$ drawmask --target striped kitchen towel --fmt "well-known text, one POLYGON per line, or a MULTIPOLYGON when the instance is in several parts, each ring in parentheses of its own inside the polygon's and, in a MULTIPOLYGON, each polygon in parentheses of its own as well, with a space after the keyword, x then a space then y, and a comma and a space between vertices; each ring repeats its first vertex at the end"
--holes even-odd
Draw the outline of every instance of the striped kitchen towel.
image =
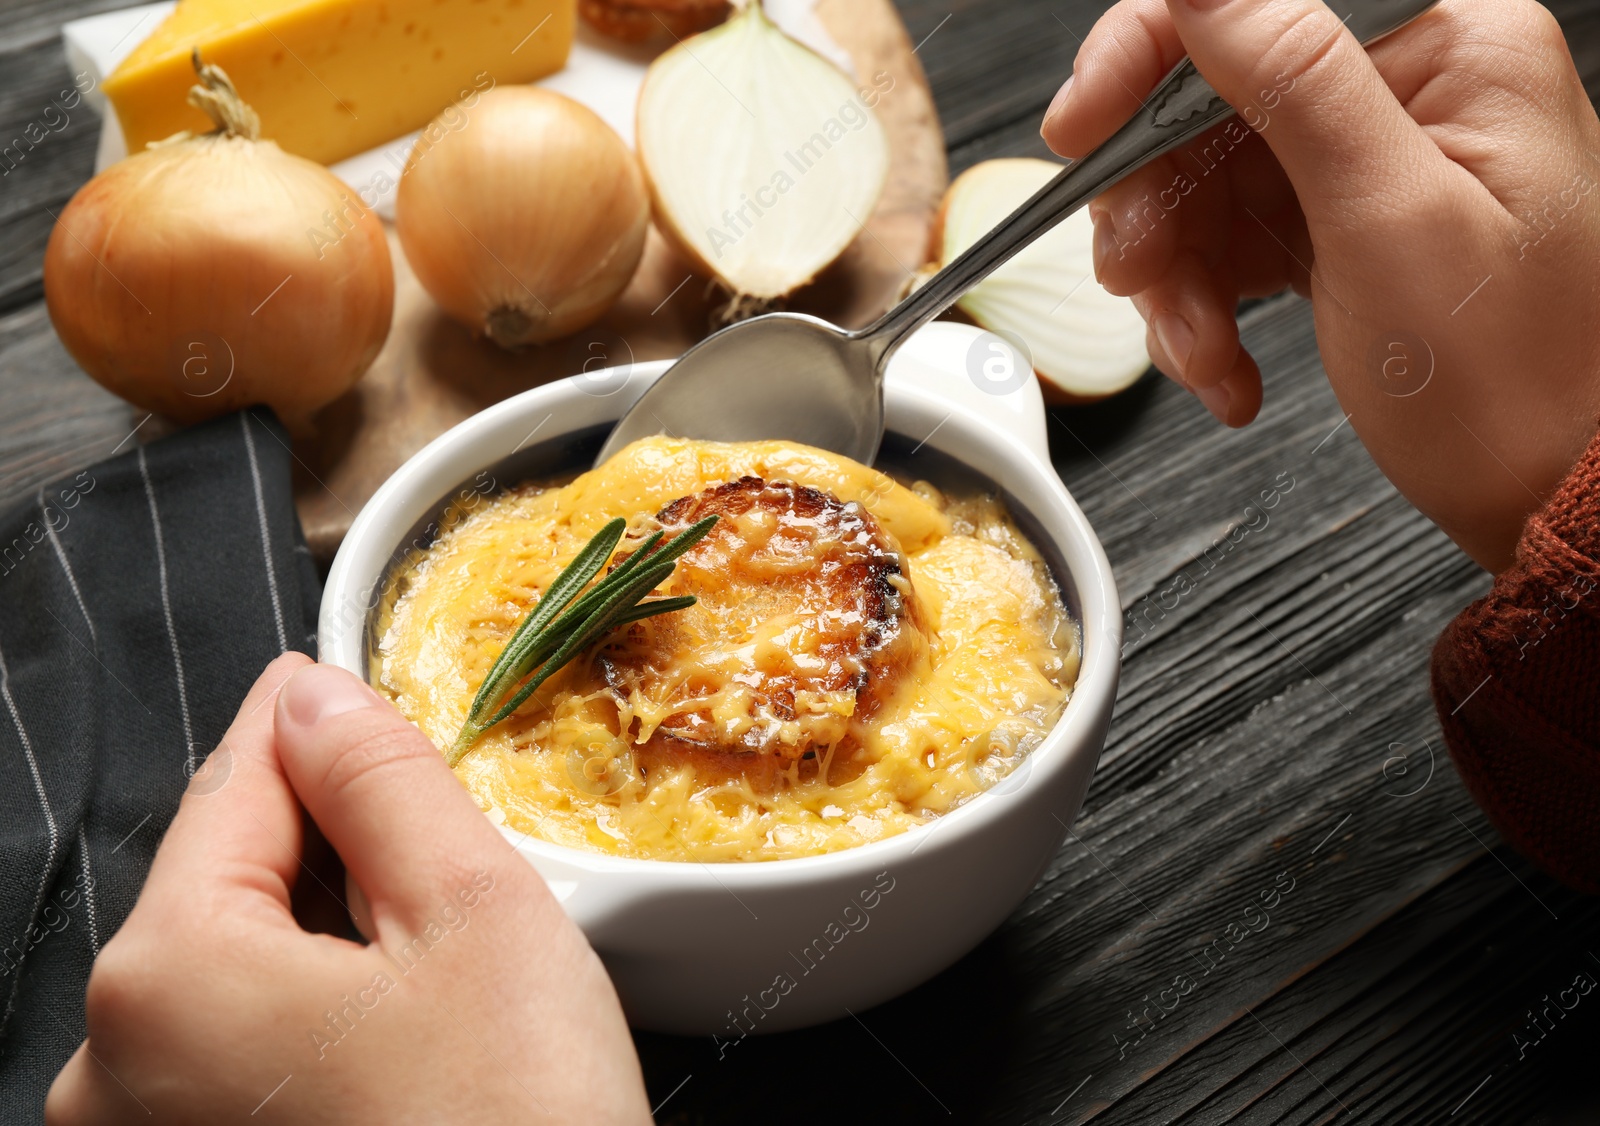
POLYGON ((189 777, 217 743, 262 667, 287 648, 314 654, 319 583, 291 504, 289 439, 270 412, 255 410, 226 416, 116 457, 39 490, 32 499, 0 519, 0 1023, 0 1122, 37 1123, 50 1082, 84 1037, 83 996, 92 960, 128 915, 189 777))

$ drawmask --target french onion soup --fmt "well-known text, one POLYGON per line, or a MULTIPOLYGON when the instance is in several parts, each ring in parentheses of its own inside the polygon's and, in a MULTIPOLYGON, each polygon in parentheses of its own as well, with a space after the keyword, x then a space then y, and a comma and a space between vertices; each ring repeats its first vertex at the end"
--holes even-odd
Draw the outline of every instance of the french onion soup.
POLYGON ((921 480, 909 485, 837 455, 789 442, 718 443, 652 437, 632 444, 603 465, 564 484, 514 487, 442 522, 447 531, 404 561, 380 620, 374 678, 407 717, 456 759, 454 770, 493 820, 557 844, 621 856, 662 860, 755 861, 828 853, 897 834, 947 812, 1008 774, 1042 740, 1064 707, 1079 667, 1079 634, 1043 561, 992 494, 951 495, 921 480))

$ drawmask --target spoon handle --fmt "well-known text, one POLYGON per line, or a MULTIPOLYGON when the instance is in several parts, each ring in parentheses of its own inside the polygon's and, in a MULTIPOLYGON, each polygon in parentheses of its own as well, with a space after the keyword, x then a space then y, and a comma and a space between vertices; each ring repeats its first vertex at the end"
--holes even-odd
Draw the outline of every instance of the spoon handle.
MULTIPOLYGON (((888 357, 911 332, 946 310, 985 277, 1072 212, 1137 169, 1235 115, 1235 111, 1200 74, 1187 57, 1172 70, 1128 122, 1099 147, 1063 168, 1049 183, 955 259, 871 325, 851 335, 868 346, 880 381, 888 357)), ((1437 0, 1331 0, 1330 6, 1364 45, 1395 31, 1426 11, 1437 0)), ((1263 91, 1264 101, 1276 91, 1263 91)))

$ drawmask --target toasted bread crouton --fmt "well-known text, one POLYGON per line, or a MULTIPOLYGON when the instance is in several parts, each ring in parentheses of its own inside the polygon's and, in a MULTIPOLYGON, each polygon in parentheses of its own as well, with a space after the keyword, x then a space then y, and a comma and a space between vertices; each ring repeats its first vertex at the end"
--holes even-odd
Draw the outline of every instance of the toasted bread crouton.
POLYGON ((681 558, 663 593, 698 597, 692 608, 636 623, 601 649, 595 659, 627 722, 637 719, 648 746, 669 755, 697 751, 713 756, 772 756, 777 767, 852 743, 852 726, 870 715, 912 669, 928 658, 925 619, 897 545, 866 509, 808 486, 747 476, 672 502, 656 517, 668 537, 710 514, 720 517, 707 536, 681 558))

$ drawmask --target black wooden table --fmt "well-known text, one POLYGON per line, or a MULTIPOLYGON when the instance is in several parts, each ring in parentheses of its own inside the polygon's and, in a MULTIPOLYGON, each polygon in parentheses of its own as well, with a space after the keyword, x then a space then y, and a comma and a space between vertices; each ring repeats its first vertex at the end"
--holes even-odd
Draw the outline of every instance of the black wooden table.
MULTIPOLYGON (((1216 1122, 1310 1122, 1591 1123, 1600 1121, 1600 995, 1567 1012, 1551 1001, 1581 973, 1600 974, 1600 902, 1567 892, 1500 845, 1456 779, 1427 694, 1428 651, 1443 626, 1488 580, 1381 478, 1348 426, 1320 372, 1308 306, 1288 296, 1252 308, 1243 335, 1265 371, 1266 408, 1246 432, 1224 432, 1190 397, 1154 377, 1108 405, 1052 412, 1054 463, 1105 542, 1128 610, 1130 642, 1114 726, 1081 817, 1038 888, 998 932, 949 972, 898 1001, 820 1029, 747 1041, 723 1059, 709 1041, 639 1036, 647 1079, 661 1122, 1216 1122), (1245 507, 1273 486, 1283 495, 1266 524, 1245 507)), ((139 417, 78 372, 53 335, 41 301, 40 262, 52 217, 90 173, 99 120, 82 107, 0 180, 0 504, 113 451, 139 417)), ((900 0, 939 105, 954 173, 987 156, 1042 154, 1037 122, 1103 3, 1087 0, 900 0)), ((0 31, 0 145, 23 133, 69 80, 58 40, 60 22, 129 0, 8 0, 0 31)), ((1591 94, 1600 91, 1600 7, 1591 0, 1555 4, 1591 94)))

